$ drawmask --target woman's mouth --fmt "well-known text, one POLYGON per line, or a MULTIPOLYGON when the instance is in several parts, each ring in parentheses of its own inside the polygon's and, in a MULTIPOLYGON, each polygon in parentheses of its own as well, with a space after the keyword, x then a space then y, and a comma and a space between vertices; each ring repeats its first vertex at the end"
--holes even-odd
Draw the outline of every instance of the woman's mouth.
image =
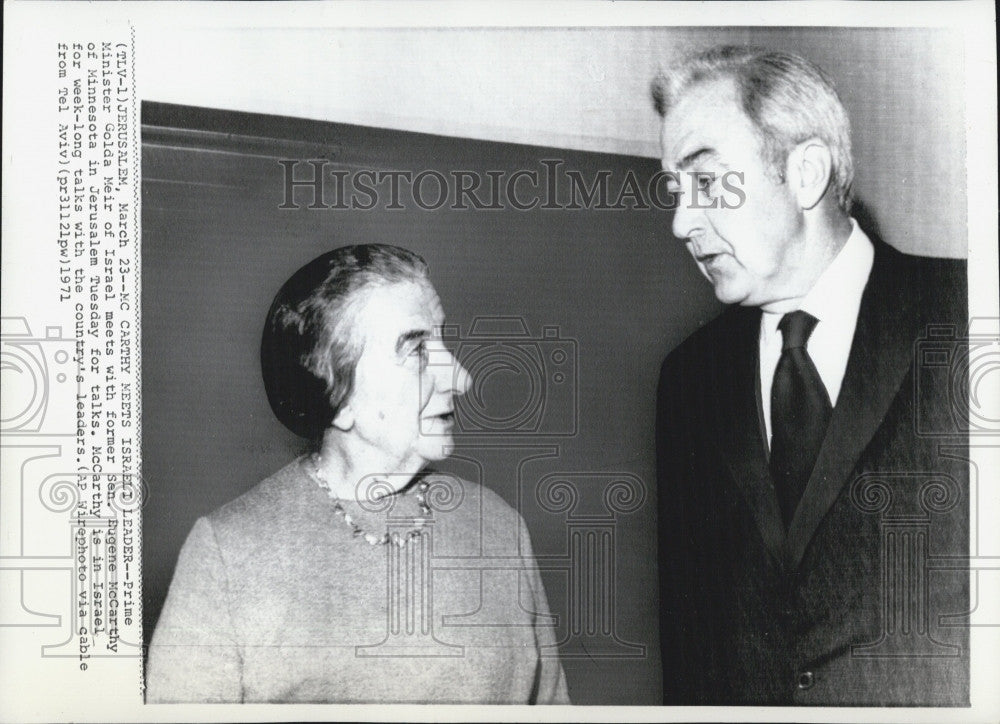
POLYGON ((443 422, 450 423, 454 421, 454 410, 450 410, 442 413, 425 416, 425 419, 438 420, 443 422))

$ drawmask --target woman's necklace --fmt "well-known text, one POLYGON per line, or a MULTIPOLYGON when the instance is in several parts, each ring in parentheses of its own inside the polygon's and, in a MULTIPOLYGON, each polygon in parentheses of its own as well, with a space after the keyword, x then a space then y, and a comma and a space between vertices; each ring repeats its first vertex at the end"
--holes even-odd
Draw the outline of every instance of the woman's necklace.
POLYGON ((415 527, 403 533, 385 531, 382 535, 366 531, 358 525, 353 516, 345 510, 341 499, 333 493, 330 485, 320 471, 318 456, 312 455, 306 469, 309 474, 319 486, 325 490, 333 502, 334 512, 350 527, 355 538, 362 538, 374 547, 391 543, 403 548, 412 539, 420 536, 428 518, 432 515, 432 510, 426 500, 426 495, 429 485, 425 480, 418 483, 415 497, 420 509, 420 516, 414 519, 415 527))

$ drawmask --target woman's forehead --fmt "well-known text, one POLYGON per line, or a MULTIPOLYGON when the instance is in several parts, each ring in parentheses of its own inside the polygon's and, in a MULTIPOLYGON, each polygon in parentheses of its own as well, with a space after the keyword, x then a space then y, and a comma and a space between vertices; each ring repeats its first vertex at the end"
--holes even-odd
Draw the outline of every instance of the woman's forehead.
POLYGON ((370 330, 378 329, 387 332, 397 328, 434 330, 432 328, 444 322, 444 311, 440 299, 429 281, 404 281, 371 287, 363 292, 365 297, 358 320, 370 330))

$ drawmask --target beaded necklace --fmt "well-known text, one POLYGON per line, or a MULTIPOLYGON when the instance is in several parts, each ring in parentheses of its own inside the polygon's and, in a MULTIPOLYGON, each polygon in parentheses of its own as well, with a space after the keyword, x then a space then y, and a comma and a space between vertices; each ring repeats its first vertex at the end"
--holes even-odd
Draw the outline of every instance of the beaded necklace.
POLYGON ((405 546, 410 540, 421 536, 427 520, 432 514, 432 510, 426 500, 426 494, 430 484, 423 480, 418 483, 415 497, 420 509, 420 516, 414 519, 415 527, 402 535, 397 532, 386 532, 380 535, 367 531, 360 527, 352 515, 346 511, 340 498, 334 494, 329 483, 320 472, 317 458, 314 454, 310 459, 310 464, 306 467, 306 471, 320 487, 326 490, 328 496, 333 502, 334 512, 350 527, 355 538, 362 538, 372 546, 379 546, 391 543, 400 547, 405 546))

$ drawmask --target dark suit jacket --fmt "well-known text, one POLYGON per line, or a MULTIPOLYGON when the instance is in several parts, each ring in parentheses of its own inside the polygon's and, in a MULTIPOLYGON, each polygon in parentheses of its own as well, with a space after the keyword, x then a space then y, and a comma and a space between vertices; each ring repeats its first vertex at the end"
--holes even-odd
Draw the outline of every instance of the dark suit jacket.
POLYGON ((967 326, 967 279, 965 262, 908 256, 876 241, 875 261, 863 298, 841 392, 813 473, 786 535, 770 476, 761 407, 758 362, 759 309, 733 307, 692 335, 664 360, 660 379, 657 414, 657 444, 664 704, 959 705, 968 703, 968 637, 962 614, 968 613, 968 468, 961 416, 967 408, 960 357, 967 326))

